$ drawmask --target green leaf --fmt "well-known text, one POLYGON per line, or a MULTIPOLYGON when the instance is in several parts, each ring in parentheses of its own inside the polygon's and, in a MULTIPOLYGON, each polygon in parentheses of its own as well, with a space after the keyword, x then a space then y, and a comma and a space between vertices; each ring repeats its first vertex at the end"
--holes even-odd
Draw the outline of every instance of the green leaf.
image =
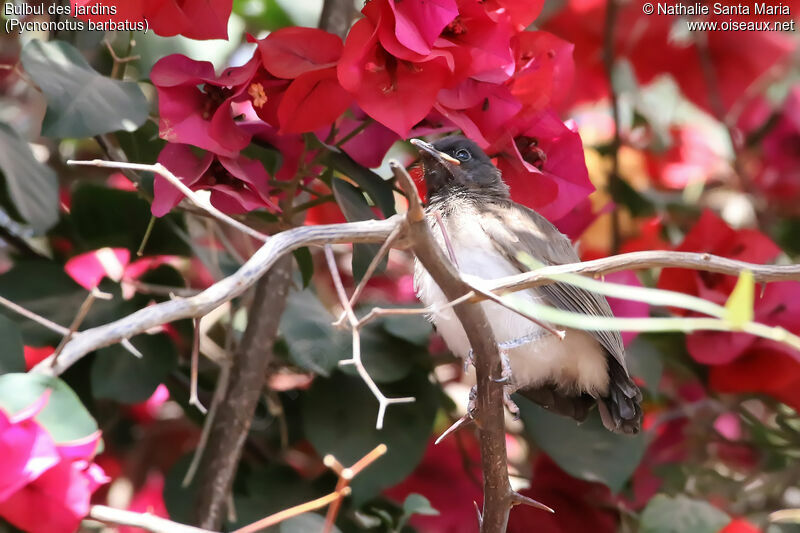
POLYGON ((280 331, 289 347, 291 361, 304 369, 326 376, 338 365, 338 361, 350 357, 352 344, 350 335, 342 330, 335 329, 331 324, 335 319, 312 292, 307 290, 293 293, 289 296, 284 314, 281 318, 280 331))
POLYGON ((416 514, 425 515, 440 515, 439 511, 432 507, 428 499, 421 495, 416 493, 412 493, 408 495, 403 503, 403 514, 409 516, 416 514))
MULTIPOLYGON (((420 349, 420 347, 409 343, 404 340, 391 337, 382 330, 379 325, 372 323, 361 329, 361 355, 364 366, 372 379, 377 383, 387 383, 397 381, 406 377, 412 370, 416 362, 422 359, 427 352, 420 349)), ((343 372, 352 375, 356 375, 357 371, 354 366, 349 365, 342 368, 343 372)), ((350 357, 351 349, 346 356, 350 357)))
POLYGON ((37 161, 27 143, 22 139, 7 125, 0 123, 0 175, 16 212, 38 232, 43 233, 58 221, 58 179, 53 170, 37 161))
POLYGON ((392 405, 388 407, 382 431, 375 428, 378 403, 364 382, 358 378, 336 373, 329 378, 317 378, 302 400, 303 431, 320 456, 331 454, 348 467, 382 442, 388 447, 387 453, 358 475, 352 483, 354 505, 358 506, 379 494, 381 490, 397 483, 406 477, 420 461, 426 448, 439 402, 438 392, 428 379, 427 372, 418 371, 399 382, 381 386, 382 392, 388 397, 414 396, 417 400, 413 403, 392 405))
MULTIPOLYGON (((133 254, 138 250, 147 229, 151 216, 149 203, 133 192, 114 189, 100 185, 84 183, 73 191, 70 219, 84 251, 94 250, 104 247, 128 248, 133 254)), ((183 219, 179 214, 172 213, 156 220, 144 251, 145 255, 191 255, 191 249, 175 230, 184 228, 183 219)))
POLYGON ((24 354, 24 348, 21 335, 18 328, 15 323, 3 316, 0 316, 0 374, 20 372, 25 372, 26 368, 24 354))
MULTIPOLYGON (((324 529, 325 519, 322 515, 311 512, 303 514, 281 522, 279 527, 280 533, 318 533, 324 529)), ((334 533, 341 533, 340 529, 334 525, 330 531, 334 533)))
POLYGON ((48 403, 35 418, 51 435, 56 443, 64 443, 81 439, 94 433, 99 429, 95 421, 69 386, 58 378, 36 374, 5 374, 0 377, 0 408, 10 413, 16 413, 31 405, 43 395, 47 389, 51 391, 48 403))
MULTIPOLYGON (((376 322, 386 331, 393 336, 421 347, 427 347, 433 328, 430 321, 420 314, 408 314, 406 315, 389 315, 379 318, 376 322)), ((391 308, 394 306, 388 305, 381 305, 385 308, 391 308)))
POLYGON ((140 128, 132 132, 121 131, 116 133, 115 136, 124 152, 127 156, 128 160, 143 164, 155 164, 159 154, 166 142, 159 137, 158 127, 156 123, 148 121, 140 128))
POLYGON ((615 492, 621 490, 640 462, 646 447, 645 435, 630 436, 614 434, 604 427, 596 410, 580 426, 575 420, 549 412, 519 395, 513 396, 520 408, 526 434, 564 470, 571 475, 581 479, 603 483, 615 492))
POLYGON ((393 189, 390 181, 383 179, 374 172, 365 168, 354 161, 344 151, 335 152, 331 150, 325 158, 325 162, 331 167, 347 176, 357 184, 361 189, 367 193, 372 201, 381 211, 385 217, 389 217, 396 213, 393 189))
POLYGON ((627 355, 626 359, 628 364, 631 375, 639 377, 643 379, 646 387, 652 395, 657 395, 663 370, 662 352, 650 341, 650 336, 640 333, 626 349, 627 355))
POLYGON ((736 328, 741 328, 744 324, 753 320, 754 316, 754 279, 752 271, 744 270, 741 273, 734 288, 725 305, 726 313, 725 318, 736 328))
MULTIPOLYGON (((13 268, 0 276, 0 295, 37 314, 65 327, 71 323, 75 314, 87 296, 88 292, 72 280, 63 270, 63 266, 54 262, 42 260, 21 260, 16 262, 13 268)), ((101 290, 114 294, 113 300, 96 300, 83 323, 82 330, 108 322, 135 311, 137 307, 121 298, 119 285, 105 280, 101 285, 101 290)), ((38 346, 56 345, 63 336, 32 321, 0 308, 0 312, 18 324, 25 344, 38 346)))
POLYGON ((91 379, 92 393, 95 398, 104 398, 130 404, 147 400, 177 365, 177 352, 173 343, 165 334, 148 335, 144 334, 132 339, 132 343, 144 357, 138 358, 118 344, 99 350, 91 368, 91 379))
POLYGON ((690 499, 682 495, 674 497, 658 494, 649 501, 641 516, 640 533, 717 533, 731 521, 730 516, 708 503, 703 501, 690 499))
POLYGON ((254 26, 261 30, 273 31, 280 28, 297 25, 276 0, 234 0, 233 5, 233 11, 249 22, 254 23, 254 26))
MULTIPOLYGON (((335 198, 348 222, 376 219, 376 217, 360 190, 344 180, 336 178, 332 182, 332 188, 335 198)), ((380 244, 353 244, 352 274, 356 280, 360 280, 364 275, 369 265, 380 249, 380 244)), ((386 267, 388 257, 384 257, 376 269, 376 273, 382 272, 386 267)))
POLYGON ((55 138, 84 137, 121 130, 134 131, 148 119, 149 105, 137 83, 119 81, 103 76, 93 69, 76 48, 63 41, 44 42, 34 39, 23 48, 21 58, 25 70, 47 96, 48 105, 42 126, 42 135, 55 138))
POLYGON ((619 178, 620 179, 611 180, 609 184, 609 191, 615 203, 623 205, 628 208, 634 217, 640 217, 653 215, 655 211, 653 204, 650 200, 630 185, 625 179, 619 178))
POLYGON ((308 287, 314 272, 314 265, 311 253, 308 247, 304 247, 292 251, 302 277, 303 287, 304 288, 308 287))

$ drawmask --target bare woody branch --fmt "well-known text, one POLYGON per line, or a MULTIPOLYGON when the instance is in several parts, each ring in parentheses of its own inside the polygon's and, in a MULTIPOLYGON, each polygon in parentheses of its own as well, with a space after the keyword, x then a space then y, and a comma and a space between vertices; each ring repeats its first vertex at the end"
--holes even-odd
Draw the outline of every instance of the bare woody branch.
POLYGON ((52 375, 59 375, 87 354, 101 348, 130 338, 151 328, 181 319, 201 317, 222 304, 239 296, 265 274, 279 257, 300 247, 338 243, 376 243, 384 241, 402 220, 400 215, 381 221, 368 221, 331 225, 313 226, 294 228, 272 236, 237 272, 221 280, 195 296, 188 298, 178 298, 147 307, 117 321, 78 333, 65 345, 55 365, 52 365, 52 358, 45 359, 34 368, 35 372, 52 375))
MULTIPOLYGON (((482 533, 503 533, 506 529, 510 509, 514 502, 508 475, 503 406, 503 387, 498 381, 501 377, 501 360, 497 344, 485 314, 480 306, 463 303, 454 307, 454 311, 462 324, 474 353, 477 378, 477 423, 479 428, 484 486, 484 504, 480 529, 482 533)), ((414 184, 402 166, 392 162, 391 167, 396 178, 409 200, 409 209, 407 215, 407 235, 413 252, 449 300, 457 299, 472 291, 470 286, 465 283, 433 238, 414 184)))
POLYGON ((103 523, 136 527, 155 533, 216 533, 208 530, 178 523, 147 513, 140 513, 118 509, 102 505, 94 505, 90 508, 88 517, 103 523))

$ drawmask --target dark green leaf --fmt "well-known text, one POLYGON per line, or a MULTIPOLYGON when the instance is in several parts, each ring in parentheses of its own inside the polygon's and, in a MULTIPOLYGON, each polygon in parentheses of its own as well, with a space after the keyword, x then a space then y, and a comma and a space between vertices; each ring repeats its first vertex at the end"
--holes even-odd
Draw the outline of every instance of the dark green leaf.
POLYGON ((81 439, 95 433, 98 429, 97 424, 68 385, 59 379, 39 374, 7 374, 0 376, 0 408, 11 413, 16 413, 31 405, 49 389, 51 391, 49 399, 43 410, 36 416, 36 420, 45 427, 57 444, 81 439))
MULTIPOLYGON (((337 202, 345 216, 348 222, 376 219, 376 217, 360 190, 342 179, 333 179, 332 184, 332 189, 337 202)), ((364 275, 371 261, 377 254, 380 248, 379 244, 354 244, 352 265, 353 275, 356 280, 360 280, 364 275)), ((376 273, 380 273, 385 269, 388 257, 384 257, 376 269, 376 273)))
POLYGON ((0 374, 20 372, 25 372, 26 368, 24 354, 24 348, 21 335, 16 324, 5 317, 0 315, 0 374))
POLYGON ((639 334, 634 340, 626 349, 627 353, 626 359, 628 363, 630 373, 643 379, 646 387, 652 395, 657 395, 660 381, 663 370, 663 365, 661 353, 655 345, 649 340, 649 335, 639 334))
POLYGON ((304 398, 302 409, 304 433, 320 455, 332 454, 345 465, 352 464, 380 443, 386 444, 388 452, 356 477, 352 483, 354 504, 358 506, 384 489, 404 479, 420 461, 427 445, 435 415, 439 405, 439 395, 424 371, 419 371, 400 382, 389 385, 381 385, 382 392, 388 397, 414 396, 415 403, 392 405, 388 407, 382 431, 375 428, 379 404, 362 380, 336 372, 329 379, 317 378, 304 398))
MULTIPOLYGON (((378 383, 390 383, 404 378, 410 373, 416 362, 420 360, 426 353, 417 346, 400 339, 394 338, 386 334, 379 325, 372 323, 361 329, 360 335, 362 360, 367 371, 374 381, 378 383)), ((351 365, 342 368, 343 372, 353 375, 357 373, 356 368, 351 365)))
POLYGON ((159 154, 166 142, 159 137, 158 132, 158 127, 156 123, 148 121, 140 128, 132 132, 121 131, 116 133, 115 137, 119 142, 120 146, 127 156, 128 160, 144 164, 154 164, 157 160, 159 154))
POLYGON ((628 208, 634 217, 651 216, 655 211, 652 202, 639 192, 632 187, 625 179, 619 178, 620 179, 611 180, 609 186, 609 190, 615 202, 628 208))
MULTIPOLYGON (((381 326, 385 330, 392 335, 405 340, 418 346, 427 347, 433 329, 431 323, 422 314, 390 315, 382 317, 377 321, 381 326)), ((383 305, 382 307, 391 308, 392 306, 383 305)))
POLYGON ((649 501, 641 516, 640 533, 717 533, 731 521, 730 516, 708 503, 703 501, 690 499, 682 495, 674 497, 658 494, 649 501))
POLYGON ((119 130, 134 131, 145 122, 148 116, 149 105, 137 83, 119 81, 103 76, 93 69, 75 47, 63 41, 44 42, 34 39, 23 48, 21 59, 26 71, 47 96, 48 105, 42 126, 42 135, 56 138, 77 137, 86 137, 119 130))
POLYGON ((777 220, 772 230, 772 235, 783 250, 790 254, 800 255, 800 241, 797 237, 800 233, 800 218, 787 218, 777 220))
POLYGON ((354 161, 344 152, 331 152, 325 158, 325 162, 331 167, 352 179, 360 188, 368 194, 374 205, 378 207, 385 217, 389 217, 395 213, 394 193, 390 181, 385 180, 370 170, 363 167, 354 161))
MULTIPOLYGON (((149 204, 134 192, 119 190, 93 184, 82 184, 73 192, 70 219, 85 250, 92 250, 104 247, 113 247, 128 248, 133 254, 138 250, 147 229, 151 216, 149 204)), ((156 220, 144 251, 145 255, 191 255, 191 249, 178 235, 175 229, 184 227, 179 214, 169 214, 156 220)))
POLYGON ((339 360, 350 357, 351 351, 351 338, 349 334, 341 330, 334 329, 331 324, 335 319, 322 305, 312 292, 307 290, 293 293, 289 296, 286 309, 281 319, 280 330, 289 347, 291 361, 305 369, 326 376, 337 366, 339 360))
MULTIPOLYGON (((53 262, 41 260, 25 260, 16 262, 13 268, 0 276, 0 295, 18 304, 35 313, 63 326, 69 325, 88 293, 85 289, 74 282, 64 271, 62 265, 53 262)), ((100 289, 115 294, 112 300, 96 300, 83 323, 83 329, 106 323, 137 309, 129 303, 122 300, 118 284, 109 281, 102 284, 100 289)), ((39 346, 57 344, 63 336, 32 321, 0 309, 1 313, 15 321, 19 326, 25 344, 39 346)))
POLYGON ((293 253, 302 277, 303 288, 306 288, 310 282, 314 272, 314 265, 312 256, 308 247, 304 247, 295 250, 293 253))
MULTIPOLYGON (((280 524, 280 533, 318 533, 324 529, 325 519, 322 515, 310 512, 292 518, 285 521, 280 524)), ((340 529, 334 525, 331 530, 334 533, 341 533, 340 529)))
POLYGON ((409 516, 416 514, 425 515, 440 515, 439 511, 432 507, 429 500, 420 494, 414 493, 408 495, 403 503, 403 514, 409 516))
POLYGON ((521 417, 524 423, 526 432, 542 450, 546 452, 562 469, 574 476, 582 479, 604 483, 614 492, 618 492, 625 484, 639 463, 646 447, 645 435, 630 436, 615 434, 605 429, 596 410, 592 412, 588 419, 580 425, 573 419, 548 412, 519 395, 513 396, 521 410, 521 417))
POLYGON ((144 334, 132 339, 132 343, 144 357, 138 358, 118 344, 99 350, 97 356, 92 364, 91 375, 92 393, 94 397, 112 399, 122 403, 136 403, 147 400, 175 367, 177 363, 177 352, 173 344, 165 334, 148 335, 144 334))
POLYGON ((15 211, 34 228, 39 232, 44 232, 58 221, 58 181, 54 171, 36 160, 27 143, 22 139, 7 125, 0 123, 0 173, 15 211))

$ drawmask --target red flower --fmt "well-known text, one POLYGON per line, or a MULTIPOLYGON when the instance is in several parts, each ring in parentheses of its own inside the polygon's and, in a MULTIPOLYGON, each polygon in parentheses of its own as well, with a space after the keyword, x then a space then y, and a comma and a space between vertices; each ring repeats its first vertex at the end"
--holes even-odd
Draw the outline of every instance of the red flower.
MULTIPOLYGON (((800 354, 783 344, 741 333, 727 332, 698 332, 687 336, 687 347, 691 356, 699 362, 711 365, 709 382, 712 389, 722 392, 760 392, 769 394, 793 407, 800 407, 800 354)), ((706 211, 678 249, 682 251, 708 252, 749 262, 764 263, 775 258, 781 250, 764 235, 754 230, 733 230, 710 211, 706 211)), ((754 320, 769 325, 783 327, 795 333, 800 333, 800 283, 792 282, 769 283, 756 297, 754 304, 754 320)), ((726 301, 736 282, 732 276, 680 269, 665 269, 660 276, 658 287, 693 294, 720 304, 726 301)))
POLYGON ((401 503, 410 493, 417 493, 426 497, 430 502, 432 507, 439 511, 439 515, 431 516, 414 515, 409 522, 421 533, 460 533, 477 529, 474 502, 482 502, 482 488, 477 481, 481 476, 479 451, 477 442, 467 434, 463 439, 464 446, 470 465, 464 466, 457 439, 463 436, 451 436, 438 445, 430 444, 422 460, 413 473, 401 483, 386 491, 387 496, 401 503))
POLYGON ((571 477, 562 470, 546 455, 541 454, 536 458, 531 479, 531 487, 520 492, 524 495, 541 502, 556 510, 555 515, 525 506, 517 506, 511 511, 507 532, 512 533, 529 533, 534 523, 536 533, 582 533, 589 531, 596 533, 613 533, 617 531, 619 521, 617 513, 613 511, 614 503, 610 490, 602 484, 584 481, 571 477))
POLYGON ((744 519, 735 519, 730 522, 722 529, 718 533, 761 533, 760 529, 744 519))
POLYGON ((177 53, 160 59, 151 70, 151 79, 158 91, 160 120, 159 125, 160 137, 172 143, 190 144, 226 157, 233 157, 250 142, 251 137, 234 122, 233 115, 234 102, 247 98, 250 84, 259 66, 259 61, 255 58, 243 66, 227 68, 219 77, 215 76, 213 66, 210 62, 193 60, 177 53))
MULTIPOLYGON (((309 132, 331 124, 346 110, 352 101, 350 94, 342 88, 337 79, 336 64, 342 53, 342 40, 337 36, 319 29, 296 27, 288 27, 272 32, 264 39, 258 42, 258 52, 264 68, 273 78, 271 86, 285 89, 277 108, 277 122, 268 114, 259 112, 259 116, 274 125, 279 125, 281 133, 298 133, 309 132), (288 84, 278 80, 295 80, 288 84)), ((251 84, 250 99, 257 112, 273 96, 266 87, 258 91, 258 80, 251 84)), ((269 83, 269 77, 264 78, 269 83)))
POLYGON ((125 21, 138 22, 146 20, 151 30, 158 35, 167 36, 181 35, 194 39, 227 39, 227 26, 232 8, 232 0, 72 0, 72 13, 77 13, 76 8, 80 6, 89 10, 103 7, 105 11, 112 7, 116 9, 114 14, 86 15, 78 15, 78 18, 95 22, 104 22, 108 21, 121 22, 125 21))
POLYGON ((784 103, 781 114, 776 125, 770 129, 763 141, 763 166, 754 183, 764 192, 769 199, 791 208, 797 209, 797 201, 800 196, 800 85, 796 85, 790 92, 784 103))
POLYGON ((70 533, 76 530, 80 522, 88 513, 91 496, 100 485, 108 481, 101 468, 92 461, 100 439, 99 431, 82 440, 71 443, 55 443, 50 435, 34 418, 46 404, 49 397, 47 393, 31 406, 11 416, 0 410, 0 469, 3 475, 0 479, 0 516, 15 526, 31 533, 70 533))
MULTIPOLYGON (((201 157, 197 157, 189 145, 169 143, 163 148, 158 159, 188 186, 194 190, 211 190, 210 202, 220 210, 229 213, 242 213, 261 208, 280 209, 272 200, 268 183, 269 176, 260 162, 242 156, 234 157, 224 157, 208 152, 201 157)), ((179 203, 183 196, 181 192, 162 177, 156 176, 154 184, 154 198, 151 209, 154 216, 163 216, 179 203)))
POLYGON ((510 188, 514 200, 536 210, 551 220, 557 220, 566 215, 595 189, 589 179, 584 157, 581 139, 578 133, 566 125, 551 111, 546 111, 510 127, 508 133, 490 149, 490 153, 498 153, 498 166, 510 188))
POLYGON ((669 150, 661 154, 653 154, 648 151, 648 169, 650 174, 659 185, 672 189, 682 189, 694 182, 705 182, 727 169, 727 165, 724 160, 722 155, 718 153, 709 145, 707 132, 689 126, 681 128, 674 128, 672 132, 673 144, 669 150))
POLYGON ((574 45, 552 34, 542 31, 526 31, 515 35, 513 42, 517 70, 510 84, 512 95, 523 104, 525 112, 537 112, 549 107, 559 109, 569 101, 573 86, 575 67, 573 56, 574 45))
MULTIPOLYGON (((127 509, 134 512, 143 513, 164 518, 170 518, 163 497, 163 493, 165 481, 163 475, 159 472, 155 471, 148 474, 144 485, 137 491, 127 509)), ((122 526, 118 529, 118 533, 145 533, 143 529, 130 526, 122 526)))
MULTIPOLYGON (((667 72, 677 81, 686 96, 701 107, 716 112, 710 94, 718 89, 723 113, 742 97, 749 86, 772 66, 789 55, 794 47, 792 40, 779 32, 755 32, 713 31, 703 32, 702 37, 706 42, 705 51, 699 50, 693 32, 688 31, 685 20, 667 15, 647 16, 643 14, 641 1, 619 5, 617 16, 614 47, 615 55, 631 60, 640 83, 646 83, 667 72), (716 83, 716 88, 709 88, 703 65, 703 54, 707 54, 716 83), (687 31, 679 33, 675 31, 676 27, 687 31)), ((570 0, 566 8, 547 21, 544 28, 574 43, 577 72, 576 99, 580 101, 597 99, 608 95, 609 87, 605 74, 602 56, 606 10, 606 0, 570 0)), ((718 23, 727 22, 731 16, 712 16, 708 19, 718 23)), ((753 17, 740 17, 736 20, 752 21, 753 17)))
POLYGON ((389 30, 395 26, 392 12, 382 0, 376 0, 365 5, 364 12, 374 14, 360 20, 352 27, 345 43, 343 54, 338 66, 338 79, 342 86, 354 96, 359 106, 368 114, 404 138, 412 127, 427 115, 434 103, 438 93, 450 80, 450 70, 446 56, 440 53, 422 56, 398 44, 390 54, 383 42, 391 40, 389 30), (413 60, 404 59, 395 55, 398 51, 407 57, 422 58, 413 60))

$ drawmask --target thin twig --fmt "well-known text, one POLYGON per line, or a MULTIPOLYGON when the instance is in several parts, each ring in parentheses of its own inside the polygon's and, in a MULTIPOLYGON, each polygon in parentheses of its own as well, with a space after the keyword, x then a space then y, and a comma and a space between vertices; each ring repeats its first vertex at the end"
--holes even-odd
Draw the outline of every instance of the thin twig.
POLYGON ((140 513, 118 509, 102 505, 92 505, 89 511, 88 517, 103 523, 136 527, 155 533, 215 533, 213 531, 182 524, 147 513, 140 513))
POLYGON ((281 511, 235 531, 232 533, 252 533, 264 530, 269 527, 289 519, 311 511, 317 510, 337 501, 350 494, 351 489, 348 487, 339 492, 333 492, 322 497, 316 499, 281 511))
POLYGON ((324 251, 328 267, 341 304, 344 308, 351 326, 352 340, 352 359, 338 361, 340 366, 349 365, 354 365, 359 375, 379 402, 379 408, 376 423, 376 429, 382 429, 386 410, 389 405, 395 404, 410 403, 415 401, 414 397, 389 398, 384 395, 369 374, 362 362, 360 343, 359 322, 348 300, 331 247, 326 244, 324 251))
MULTIPOLYGON (((349 468, 345 468, 331 455, 327 455, 324 459, 324 464, 335 471, 339 477, 335 491, 337 493, 341 493, 349 488, 350 483, 361 471, 386 453, 387 449, 386 444, 380 444, 359 460, 349 468)), ((340 497, 332 503, 327 512, 325 522, 322 533, 330 533, 335 523, 343 498, 340 497)))
POLYGON ((158 326, 180 319, 201 317, 223 304, 241 295, 267 271, 281 255, 304 246, 338 243, 368 242, 372 243, 383 242, 395 227, 402 222, 402 217, 398 215, 385 220, 373 220, 333 225, 307 226, 290 229, 273 236, 235 273, 221 280, 193 297, 170 300, 146 307, 128 316, 108 324, 87 330, 75 335, 64 348, 56 365, 52 367, 52 358, 47 358, 35 367, 35 372, 51 375, 59 375, 87 354, 98 349, 121 341, 158 326))
POLYGON ((60 325, 27 309, 9 300, 2 296, 0 296, 0 305, 1 305, 20 315, 33 321, 63 336, 68 335, 70 331, 69 328, 60 325))
POLYGON ((58 357, 64 347, 71 339, 84 320, 96 299, 110 300, 114 297, 110 294, 104 293, 94 287, 89 293, 80 307, 69 328, 67 333, 62 339, 52 355, 52 365, 55 365, 58 357))
POLYGON ((88 166, 135 170, 156 173, 165 179, 176 188, 192 203, 218 220, 260 241, 266 241, 268 236, 234 219, 218 210, 207 200, 199 196, 163 165, 159 163, 151 164, 127 163, 115 161, 107 161, 96 159, 89 161, 68 160, 67 165, 88 166))
POLYGON ((208 411, 202 404, 198 396, 198 370, 199 362, 200 340, 200 325, 201 319, 195 318, 193 321, 194 329, 190 365, 191 365, 190 376, 190 388, 189 405, 194 405, 199 411, 205 415, 208 411))
MULTIPOLYGON (((396 240, 402 230, 402 226, 398 225, 390 234, 381 246, 377 253, 371 261, 368 267, 349 300, 349 306, 353 308, 368 282, 382 260, 396 240)), ((345 309, 334 324, 334 326, 340 326, 347 316, 345 309)))

